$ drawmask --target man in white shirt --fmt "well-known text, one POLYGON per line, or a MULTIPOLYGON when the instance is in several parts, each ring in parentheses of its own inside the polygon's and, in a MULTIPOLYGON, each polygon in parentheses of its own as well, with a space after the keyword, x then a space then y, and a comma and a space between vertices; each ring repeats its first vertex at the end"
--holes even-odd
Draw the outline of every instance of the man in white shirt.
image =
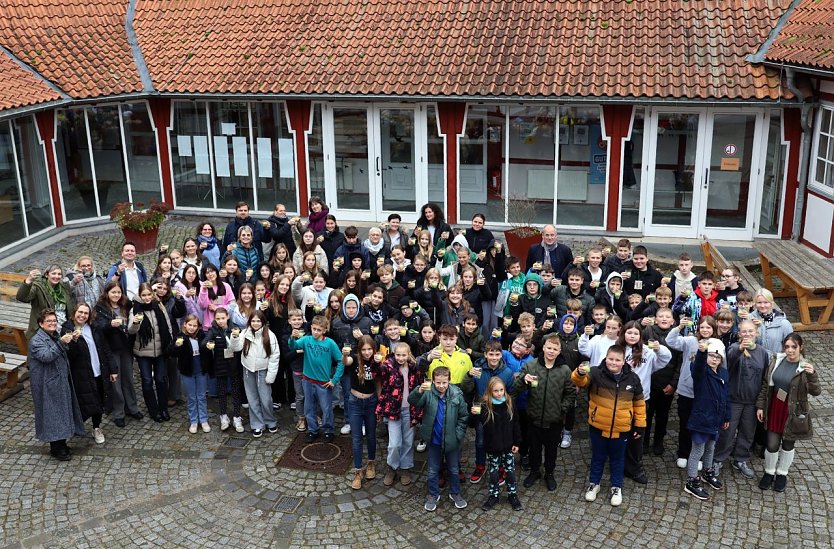
POLYGON ((126 241, 123 245, 121 255, 121 261, 112 265, 108 273, 108 280, 119 282, 123 292, 130 300, 134 300, 138 295, 139 284, 149 281, 144 267, 140 262, 136 261, 136 250, 134 242, 126 241))

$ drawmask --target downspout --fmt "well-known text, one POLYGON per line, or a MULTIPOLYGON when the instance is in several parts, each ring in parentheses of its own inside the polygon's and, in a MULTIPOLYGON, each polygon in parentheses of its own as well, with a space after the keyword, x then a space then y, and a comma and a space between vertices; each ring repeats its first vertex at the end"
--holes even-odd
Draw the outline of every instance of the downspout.
POLYGON ((811 118, 812 108, 805 95, 796 85, 796 70, 789 67, 786 69, 786 80, 788 89, 794 94, 801 104, 801 126, 803 134, 801 145, 800 169, 794 220, 791 235, 791 240, 798 240, 800 235, 802 216, 804 206, 812 142, 812 135, 811 118))

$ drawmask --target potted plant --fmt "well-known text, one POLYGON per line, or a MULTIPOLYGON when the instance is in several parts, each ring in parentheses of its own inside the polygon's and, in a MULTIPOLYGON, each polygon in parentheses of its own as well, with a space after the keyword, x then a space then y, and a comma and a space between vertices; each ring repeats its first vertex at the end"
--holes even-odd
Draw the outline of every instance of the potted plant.
POLYGON ((511 195, 508 199, 508 210, 509 216, 508 221, 512 228, 504 231, 505 238, 510 253, 520 259, 522 266, 526 264, 527 255, 530 247, 541 242, 541 229, 531 224, 536 216, 537 200, 521 195, 511 195))
POLYGON ((167 204, 152 198, 150 205, 145 209, 143 203, 120 202, 115 204, 111 210, 110 217, 123 232, 126 240, 135 242, 137 254, 146 253, 155 249, 159 229, 171 207, 167 204))

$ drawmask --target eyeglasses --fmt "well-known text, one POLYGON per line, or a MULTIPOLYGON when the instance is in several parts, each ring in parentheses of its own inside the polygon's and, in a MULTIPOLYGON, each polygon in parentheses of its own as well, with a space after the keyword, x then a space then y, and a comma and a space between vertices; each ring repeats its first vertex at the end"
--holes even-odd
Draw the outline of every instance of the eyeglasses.
POLYGON ((731 278, 735 276, 735 274, 733 273, 723 273, 721 274, 722 278, 731 278))
POLYGON ((55 319, 46 319, 42 322, 45 324, 57 324, 57 320, 55 319))

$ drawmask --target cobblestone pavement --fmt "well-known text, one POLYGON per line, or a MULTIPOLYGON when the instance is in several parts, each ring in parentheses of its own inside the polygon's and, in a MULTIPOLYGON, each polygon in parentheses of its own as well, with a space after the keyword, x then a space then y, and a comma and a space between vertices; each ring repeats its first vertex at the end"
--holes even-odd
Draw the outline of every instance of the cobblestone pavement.
MULTIPOLYGON (((527 546, 531 547, 631 545, 669 547, 770 547, 774 546, 831 547, 834 515, 834 372, 834 334, 804 333, 811 360, 819 367, 824 393, 811 401, 816 413, 814 440, 799 443, 786 493, 764 492, 732 470, 722 475, 728 487, 706 504, 692 499, 682 492, 684 473, 674 466, 672 446, 678 426, 673 417, 665 456, 644 458, 651 482, 645 487, 626 480, 623 507, 611 508, 605 496, 590 504, 583 499, 590 456, 584 410, 579 414, 573 447, 559 452, 556 474, 558 491, 549 494, 540 482, 531 489, 519 488, 525 511, 514 513, 503 498, 498 510, 484 514, 479 508, 486 496, 486 481, 462 486, 470 506, 457 511, 444 492, 436 513, 427 513, 421 508, 425 495, 425 454, 418 454, 416 482, 410 486, 383 487, 381 474, 356 492, 350 488, 351 475, 328 475, 274 466, 295 434, 290 410, 279 413, 280 432, 254 440, 247 434, 221 433, 214 415, 211 434, 188 434, 184 406, 173 407, 171 423, 128 420, 127 428, 119 429, 105 418, 106 444, 96 446, 91 437, 70 440, 75 456, 67 464, 50 458, 46 446, 35 439, 31 398, 28 388, 0 405, 0 547, 342 547, 527 546)), ((40 255, 64 259, 83 251, 102 261, 118 255, 118 236, 93 234, 71 239, 40 255)), ((191 232, 192 223, 166 225, 161 241, 191 232)), ((468 432, 462 466, 470 473, 475 456, 472 431, 468 432)), ((377 461, 383 462, 387 443, 381 427, 377 461)), ((752 464, 759 475, 763 464, 756 458, 752 464)), ((789 302, 783 304, 789 315, 796 315, 789 302)), ((51 257, 37 257, 37 263, 51 261, 51 257)), ((18 262, 25 272, 29 261, 18 262)))

